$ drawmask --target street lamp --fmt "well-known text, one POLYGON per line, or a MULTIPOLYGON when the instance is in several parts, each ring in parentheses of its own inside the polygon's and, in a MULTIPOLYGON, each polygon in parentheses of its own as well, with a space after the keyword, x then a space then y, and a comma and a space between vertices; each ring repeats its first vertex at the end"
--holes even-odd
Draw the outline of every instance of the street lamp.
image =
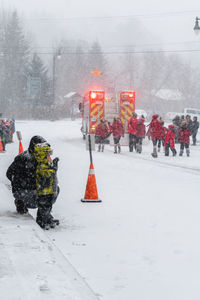
POLYGON ((59 59, 57 60, 61 59, 61 51, 60 49, 56 49, 58 50, 53 53, 53 62, 52 79, 52 113, 51 111, 52 116, 52 120, 55 120, 54 110, 55 108, 55 96, 56 80, 56 60, 59 59))
POLYGON ((194 29, 195 34, 198 35, 200 33, 200 29, 199 22, 200 18, 198 17, 196 17, 194 29))

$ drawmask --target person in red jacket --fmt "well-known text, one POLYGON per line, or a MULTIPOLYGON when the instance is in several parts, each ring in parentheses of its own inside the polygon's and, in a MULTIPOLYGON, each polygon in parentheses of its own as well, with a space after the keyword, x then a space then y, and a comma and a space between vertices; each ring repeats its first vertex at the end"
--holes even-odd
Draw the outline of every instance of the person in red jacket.
POLYGON ((96 130, 96 134, 95 134, 98 139, 98 152, 102 151, 103 152, 104 150, 104 146, 106 137, 107 137, 109 132, 108 129, 106 122, 106 121, 103 117, 98 125, 97 124, 96 130))
POLYGON ((114 117, 114 119, 111 127, 112 129, 113 136, 114 142, 114 153, 117 153, 117 147, 118 149, 118 153, 122 152, 121 151, 120 140, 123 135, 124 138, 124 127, 121 121, 120 117, 114 117))
POLYGON ((162 127, 160 121, 158 120, 158 116, 159 115, 155 114, 152 116, 152 120, 149 126, 149 128, 147 134, 150 138, 151 137, 153 145, 153 151, 152 155, 155 159, 157 156, 157 145, 158 141, 161 137, 162 131, 162 127))
POLYGON ((164 148, 164 143, 166 135, 168 130, 164 125, 164 121, 162 119, 160 120, 161 126, 161 135, 159 140, 158 141, 158 152, 160 152, 161 146, 161 144, 164 148))
POLYGON ((179 156, 182 156, 184 151, 184 147, 186 149, 186 153, 189 158, 190 153, 189 146, 191 133, 187 126, 187 122, 185 121, 184 120, 181 124, 181 128, 179 130, 178 134, 178 138, 180 142, 180 151, 179 156))
POLYGON ((137 116, 138 115, 134 112, 132 117, 129 119, 128 124, 129 140, 129 151, 132 152, 133 152, 133 147, 134 147, 136 151, 136 126, 138 121, 137 116))
POLYGON ((142 117, 138 119, 138 122, 136 126, 136 150, 138 153, 142 153, 142 142, 145 137, 146 131, 144 122, 145 120, 144 116, 140 116, 142 117))
POLYGON ((175 148, 175 139, 176 133, 175 126, 173 125, 169 125, 168 128, 168 130, 166 134, 164 142, 165 152, 165 156, 169 156, 169 148, 171 149, 173 156, 176 156, 177 152, 175 148))

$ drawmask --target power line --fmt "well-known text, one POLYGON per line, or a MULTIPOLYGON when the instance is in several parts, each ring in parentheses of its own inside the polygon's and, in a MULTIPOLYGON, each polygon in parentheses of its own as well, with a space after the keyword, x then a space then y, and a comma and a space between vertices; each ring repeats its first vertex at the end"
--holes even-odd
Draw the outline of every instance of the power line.
POLYGON ((125 19, 143 17, 147 18, 161 17, 165 17, 181 15, 190 14, 197 14, 197 10, 190 10, 186 11, 178 11, 164 12, 156 13, 140 14, 128 15, 108 16, 87 16, 83 17, 79 16, 70 17, 60 18, 29 18, 28 21, 52 21, 56 22, 63 21, 69 21, 84 20, 82 21, 89 20, 106 20, 121 19, 125 19))
MULTIPOLYGON (((199 52, 200 52, 200 49, 183 49, 181 50, 160 50, 134 51, 111 51, 93 52, 61 52, 61 56, 64 55, 104 55, 108 55, 125 54, 144 54, 163 53, 187 53, 194 52, 192 53, 199 52)), ((38 55, 53 55, 56 53, 52 52, 37 52, 38 55)), ((3 55, 9 54, 11 53, 8 53, 4 52, 3 55)), ((15 54, 22 54, 24 54, 19 52, 17 53, 15 52, 15 54)), ((34 52, 30 52, 30 54, 34 54, 34 52)), ((3 58, 3 57, 4 56, 0 57, 3 58)))
MULTIPOLYGON (((155 46, 172 45, 176 45, 193 44, 200 44, 200 42, 198 41, 185 41, 183 42, 170 42, 156 43, 138 44, 122 45, 118 45, 104 46, 101 48, 134 48, 148 46, 155 46)), ((34 46, 30 48, 33 49, 51 49, 55 47, 49 46, 34 46)), ((62 46, 59 48, 64 49, 75 49, 78 47, 76 46, 62 46)), ((83 50, 85 48, 87 49, 91 47, 87 46, 80 46, 83 50)), ((79 47, 79 45, 77 46, 79 47)))

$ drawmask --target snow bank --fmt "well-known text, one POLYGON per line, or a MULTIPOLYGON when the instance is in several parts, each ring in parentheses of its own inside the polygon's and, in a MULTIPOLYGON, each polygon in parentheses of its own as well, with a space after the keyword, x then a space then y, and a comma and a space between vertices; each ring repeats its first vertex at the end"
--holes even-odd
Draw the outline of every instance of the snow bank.
POLYGON ((32 217, 28 215, 20 216, 16 213, 8 211, 0 214, 0 246, 1 250, 0 273, 0 283, 1 299, 13 300, 32 299, 49 299, 88 300, 97 300, 97 298, 80 276, 68 261, 52 242, 38 226, 35 222, 32 217))

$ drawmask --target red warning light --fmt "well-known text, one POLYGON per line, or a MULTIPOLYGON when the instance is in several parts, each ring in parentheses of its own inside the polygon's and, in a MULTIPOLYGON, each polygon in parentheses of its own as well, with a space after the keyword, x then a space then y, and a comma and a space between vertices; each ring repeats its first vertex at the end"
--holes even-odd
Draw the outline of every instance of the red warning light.
POLYGON ((98 100, 103 101, 105 97, 105 95, 104 91, 91 91, 90 90, 89 95, 90 100, 98 100))
POLYGON ((121 100, 126 100, 124 101, 129 100, 135 100, 135 92, 131 91, 124 91, 126 92, 121 92, 120 96, 121 100))

